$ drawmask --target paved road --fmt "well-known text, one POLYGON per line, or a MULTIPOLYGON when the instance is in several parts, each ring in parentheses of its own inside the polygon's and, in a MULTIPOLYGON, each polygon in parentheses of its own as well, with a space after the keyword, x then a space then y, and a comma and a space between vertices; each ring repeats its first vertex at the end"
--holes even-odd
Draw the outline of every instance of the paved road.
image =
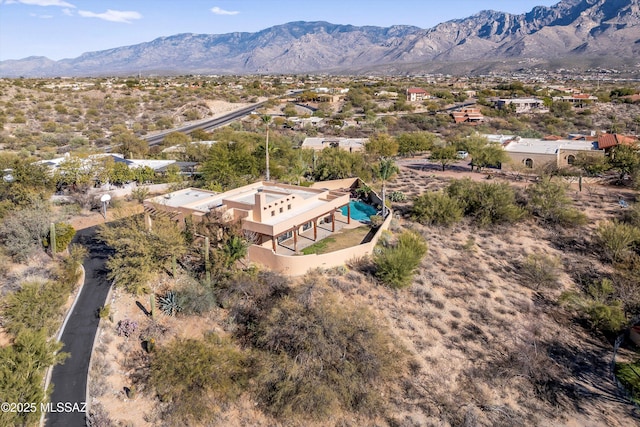
MULTIPOLYGON (((54 388, 51 397, 51 401, 54 408, 58 402, 67 403, 84 403, 86 399, 86 388, 89 363, 94 340, 98 325, 97 311, 105 302, 111 284, 106 279, 104 265, 108 256, 107 250, 94 238, 97 226, 78 231, 76 238, 77 242, 86 246, 89 251, 89 255, 84 263, 86 275, 84 285, 77 302, 61 337, 61 341, 64 345, 62 351, 70 353, 70 357, 65 360, 64 364, 55 366, 53 370, 51 383, 54 388)), ((46 417, 45 426, 50 427, 80 427, 86 425, 85 414, 77 412, 49 412, 46 417)))

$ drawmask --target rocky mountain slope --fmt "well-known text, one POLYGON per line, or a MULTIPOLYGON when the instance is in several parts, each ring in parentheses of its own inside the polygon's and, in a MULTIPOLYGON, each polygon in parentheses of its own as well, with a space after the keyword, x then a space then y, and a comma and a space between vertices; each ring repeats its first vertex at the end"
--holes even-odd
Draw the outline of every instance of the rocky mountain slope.
POLYGON ((484 11, 464 19, 449 21, 428 29, 406 26, 381 27, 367 26, 336 25, 325 22, 296 22, 275 26, 256 33, 232 33, 219 35, 183 34, 160 38, 146 43, 84 54, 76 58, 54 61, 39 57, 0 62, 0 76, 86 76, 124 74, 225 73, 294 73, 328 71, 339 72, 393 69, 397 71, 421 65, 432 68, 440 64, 472 62, 480 69, 486 62, 498 60, 526 59, 568 62, 589 59, 591 65, 606 65, 610 59, 636 61, 640 54, 640 0, 564 0, 552 7, 537 7, 525 14, 517 15, 493 11, 484 11))

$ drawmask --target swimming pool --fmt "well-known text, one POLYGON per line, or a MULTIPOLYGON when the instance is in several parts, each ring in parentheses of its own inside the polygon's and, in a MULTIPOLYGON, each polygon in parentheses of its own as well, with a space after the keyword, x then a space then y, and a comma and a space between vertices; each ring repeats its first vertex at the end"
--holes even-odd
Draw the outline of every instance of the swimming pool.
MULTIPOLYGON (((369 221, 369 217, 373 215, 377 214, 377 210, 373 207, 363 202, 359 201, 350 201, 350 215, 352 219, 359 221, 369 221)), ((345 216, 347 216, 347 206, 341 207, 341 213, 345 216)))

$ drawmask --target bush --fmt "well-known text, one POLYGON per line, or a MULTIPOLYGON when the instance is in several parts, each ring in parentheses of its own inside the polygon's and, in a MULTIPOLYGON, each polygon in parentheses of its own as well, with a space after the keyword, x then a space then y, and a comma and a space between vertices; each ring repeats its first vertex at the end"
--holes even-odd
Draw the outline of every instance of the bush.
MULTIPOLYGON (((67 249, 72 240, 75 235, 76 231, 70 224, 64 223, 55 223, 55 240, 56 246, 55 250, 57 254, 67 249)), ((51 235, 50 230, 46 237, 43 240, 43 244, 45 248, 49 248, 50 244, 51 235)))
POLYGON ((616 362, 614 370, 616 376, 628 391, 631 393, 632 397, 636 404, 640 404, 640 360, 638 360, 633 363, 624 363, 616 362))
POLYGON ((22 412, 0 411, 0 426, 36 425, 41 414, 39 403, 47 400, 42 386, 46 370, 50 366, 60 363, 67 357, 69 353, 57 353, 63 346, 54 340, 49 340, 44 331, 24 330, 17 334, 12 345, 0 347, 0 388, 3 402, 9 402, 24 403, 35 402, 37 407, 35 412, 22 412))
POLYGON ((403 288, 409 286, 412 278, 422 259, 427 252, 428 246, 421 236, 410 232, 405 232, 399 236, 397 245, 383 248, 379 253, 374 256, 375 274, 382 282, 393 288, 403 288))
POLYGON ((210 334, 202 340, 190 339, 177 339, 165 346, 158 348, 151 360, 151 371, 150 382, 163 402, 168 404, 165 414, 165 421, 172 425, 208 424, 219 410, 221 405, 235 400, 246 389, 249 373, 248 356, 229 342, 221 339, 214 334, 210 334))
POLYGON ((463 208, 457 199, 450 197, 447 193, 441 192, 426 193, 418 197, 414 202, 411 212, 412 219, 424 225, 435 225, 450 226, 460 221, 463 216, 463 208))
POLYGON ((38 249, 42 247, 42 238, 45 236, 48 225, 46 217, 47 212, 39 210, 35 209, 24 209, 13 212, 4 217, 0 226, 0 243, 4 246, 6 254, 11 257, 14 261, 24 263, 38 249))
POLYGON ((607 279, 603 279, 588 286, 586 294, 582 294, 574 292, 564 292, 559 301, 569 308, 575 309, 588 320, 592 328, 609 333, 616 333, 625 325, 626 321, 622 303, 614 297, 615 292, 614 283, 607 279))
POLYGON ((403 193, 398 191, 394 191, 389 194, 388 199, 392 202, 402 202, 406 201, 406 195, 403 193))
POLYGON ((507 183, 495 183, 475 182, 468 179, 465 179, 452 182, 447 189, 447 194, 452 198, 456 199, 462 207, 465 216, 470 216, 479 226, 486 226, 491 224, 508 223, 512 223, 520 219, 524 216, 524 210, 517 204, 514 190, 507 183))
POLYGON ((199 315, 205 314, 213 310, 218 305, 214 294, 211 288, 206 287, 195 281, 191 281, 176 291, 179 302, 180 301, 183 312, 188 315, 194 314, 199 315))
POLYGON ((392 378, 396 378, 405 365, 404 354, 372 313, 365 308, 339 303, 324 286, 321 279, 313 278, 301 289, 295 298, 282 298, 257 324, 258 331, 254 345, 264 354, 257 379, 257 396, 266 412, 278 417, 310 418, 317 420, 325 419, 342 410, 359 412, 369 415, 374 415, 384 410, 381 387, 392 378))
POLYGON ((572 202, 566 195, 567 185, 553 181, 549 178, 545 178, 525 190, 528 196, 528 207, 532 214, 537 216, 547 223, 568 226, 572 226, 581 225, 586 223, 586 215, 571 206, 572 202))
POLYGON ((138 187, 134 189, 133 189, 131 194, 132 198, 139 202, 139 203, 143 203, 146 198, 148 198, 149 194, 149 189, 146 187, 138 187))
POLYGON ((61 308, 66 300, 70 290, 66 285, 59 282, 46 281, 44 282, 31 282, 23 283, 21 289, 9 295, 5 298, 3 314, 4 318, 4 326, 7 330, 16 335, 26 329, 38 331, 44 330, 48 336, 52 335, 58 328, 62 312, 61 308))
POLYGON ((558 284, 559 275, 561 266, 560 261, 555 257, 542 254, 530 254, 521 265, 521 273, 527 282, 525 285, 537 290, 541 287, 546 288, 556 287, 558 284))
POLYGON ((631 251, 634 245, 640 244, 640 228, 627 224, 618 222, 614 220, 605 222, 600 224, 596 232, 596 236, 599 244, 603 249, 610 261, 615 262, 622 262, 631 255, 631 251))
POLYGON ((138 329, 138 323, 129 319, 124 319, 119 321, 117 325, 116 330, 118 336, 123 336, 127 338, 131 337, 138 329))

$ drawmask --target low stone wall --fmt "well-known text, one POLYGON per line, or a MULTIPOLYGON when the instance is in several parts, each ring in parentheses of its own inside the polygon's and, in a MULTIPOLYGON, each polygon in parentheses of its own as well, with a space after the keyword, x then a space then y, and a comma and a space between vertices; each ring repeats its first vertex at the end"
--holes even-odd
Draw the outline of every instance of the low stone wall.
POLYGON ((390 212, 386 219, 377 231, 372 240, 366 243, 325 254, 320 254, 300 255, 290 256, 277 254, 269 247, 255 245, 249 246, 248 256, 251 261, 258 263, 274 271, 280 272, 287 275, 294 276, 302 275, 313 269, 322 268, 331 268, 345 265, 347 261, 363 257, 372 254, 383 230, 388 229, 393 216, 390 212))

